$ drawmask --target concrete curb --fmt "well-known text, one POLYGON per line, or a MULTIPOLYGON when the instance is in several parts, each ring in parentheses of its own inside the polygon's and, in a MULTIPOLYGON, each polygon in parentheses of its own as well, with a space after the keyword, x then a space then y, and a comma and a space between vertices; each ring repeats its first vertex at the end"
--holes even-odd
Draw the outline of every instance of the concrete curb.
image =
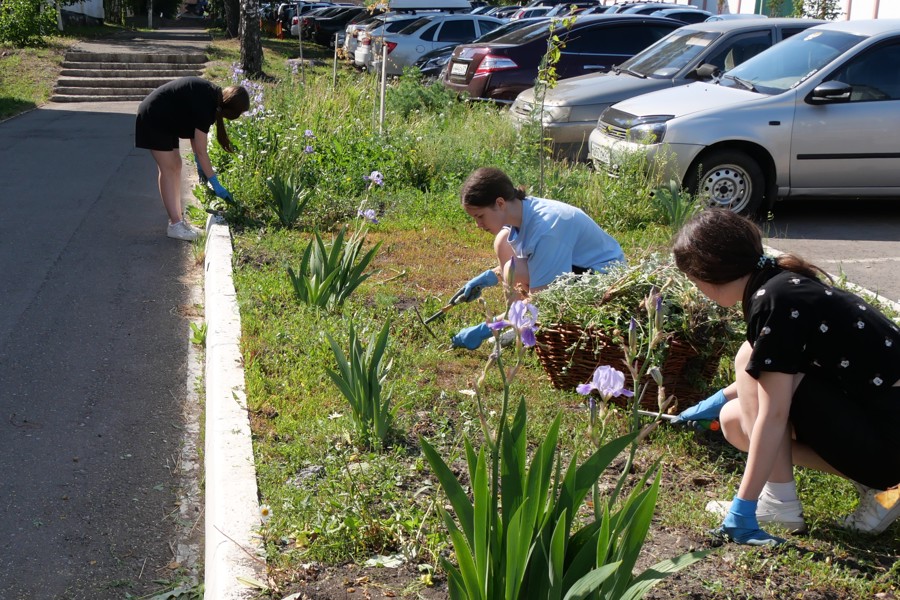
POLYGON ((255 597, 255 591, 237 579, 242 578, 265 581, 263 556, 257 531, 261 525, 252 441, 246 402, 244 375, 239 344, 241 327, 231 267, 232 251, 230 231, 226 224, 211 216, 207 223, 205 270, 205 309, 207 326, 206 343, 205 457, 205 598, 212 600, 241 600, 255 597))

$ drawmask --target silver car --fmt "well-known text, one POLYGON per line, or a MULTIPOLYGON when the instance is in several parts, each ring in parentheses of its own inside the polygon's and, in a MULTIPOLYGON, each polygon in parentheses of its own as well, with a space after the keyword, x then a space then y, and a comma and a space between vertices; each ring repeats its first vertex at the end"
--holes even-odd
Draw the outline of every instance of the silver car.
POLYGON ((542 116, 545 136, 550 138, 556 155, 573 160, 588 160, 588 138, 602 112, 613 104, 644 93, 684 85, 699 80, 698 67, 708 63, 723 71, 732 68, 776 43, 823 21, 808 19, 785 19, 743 20, 688 25, 676 30, 628 60, 610 72, 581 76, 560 81, 555 88, 546 91, 542 105, 535 100, 535 88, 520 93, 508 113, 514 124, 520 126, 542 116))
POLYGON ((411 67, 419 57, 428 52, 441 48, 470 42, 504 24, 503 20, 487 16, 463 14, 436 14, 422 17, 395 34, 386 34, 372 47, 374 57, 381 56, 381 43, 388 47, 385 72, 390 75, 400 75, 405 67, 411 67))
POLYGON ((607 108, 589 139, 591 158, 597 168, 615 172, 630 154, 645 158, 711 205, 750 215, 771 207, 776 199, 807 197, 890 197, 900 195, 900 69, 900 20, 880 19, 834 22, 816 26, 773 47, 723 75, 717 83, 697 83, 635 97, 607 108))

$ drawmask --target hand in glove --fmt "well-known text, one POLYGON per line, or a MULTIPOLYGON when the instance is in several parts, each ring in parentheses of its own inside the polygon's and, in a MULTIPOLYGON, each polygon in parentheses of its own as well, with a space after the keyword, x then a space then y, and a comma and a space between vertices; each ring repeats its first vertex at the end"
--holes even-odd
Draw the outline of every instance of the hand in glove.
POLYGON ((465 348, 473 350, 479 347, 483 341, 489 338, 493 335, 491 330, 486 323, 482 322, 480 324, 463 329, 451 339, 452 346, 456 348, 465 348))
POLYGON ((199 181, 202 183, 207 183, 208 179, 204 173, 199 161, 197 154, 194 154, 194 159, 197 169, 199 181))
POLYGON ((451 303, 464 302, 469 302, 478 298, 484 288, 493 286, 499 283, 496 273, 492 270, 486 270, 466 283, 450 300, 451 303))
POLYGON ((770 535, 759 527, 756 515, 757 501, 748 501, 735 496, 729 511, 720 527, 712 533, 723 536, 736 543, 754 546, 775 546, 785 543, 784 539, 770 535))
POLYGON ((720 390, 708 398, 676 415, 672 422, 677 423, 704 421, 711 421, 717 419, 722 408, 728 401, 723 390, 720 390))
POLYGON ((216 196, 224 200, 233 200, 230 192, 219 183, 217 175, 213 175, 213 176, 209 178, 209 182, 215 192, 216 196))

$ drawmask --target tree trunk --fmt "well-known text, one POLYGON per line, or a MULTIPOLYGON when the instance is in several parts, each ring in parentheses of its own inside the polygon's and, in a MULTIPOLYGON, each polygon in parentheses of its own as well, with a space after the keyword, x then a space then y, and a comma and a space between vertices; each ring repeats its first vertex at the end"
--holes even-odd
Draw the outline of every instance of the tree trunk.
POLYGON ((223 0, 226 32, 229 37, 236 37, 239 35, 240 19, 240 11, 239 0, 223 0))
POLYGON ((262 67, 263 61, 263 55, 261 41, 259 0, 240 0, 241 20, 241 67, 249 77, 259 77, 263 75, 262 67))

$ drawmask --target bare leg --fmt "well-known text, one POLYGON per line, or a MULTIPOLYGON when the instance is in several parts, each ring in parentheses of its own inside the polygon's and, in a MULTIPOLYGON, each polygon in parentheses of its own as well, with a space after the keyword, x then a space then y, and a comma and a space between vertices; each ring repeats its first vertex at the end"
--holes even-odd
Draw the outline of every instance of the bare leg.
POLYGON ((181 177, 182 161, 178 149, 168 151, 150 150, 158 166, 159 174, 158 180, 160 195, 169 218, 170 224, 179 223, 182 219, 181 192, 181 177))
POLYGON ((495 236, 494 247, 501 270, 501 274, 504 282, 511 287, 522 286, 525 290, 529 289, 529 277, 527 260, 518 258, 515 261, 515 266, 514 281, 510 282, 509 273, 512 259, 514 256, 514 252, 507 240, 508 231, 504 229, 495 236))
MULTIPOLYGON (((749 440, 758 416, 758 382, 745 371, 752 352, 752 347, 746 341, 739 350, 735 359, 735 367, 738 398, 736 402, 730 402, 724 407, 720 416, 722 431, 729 443, 746 452, 749 448, 749 440)), ((766 480, 776 483, 793 482, 791 439, 791 429, 788 423, 782 436, 775 462, 766 480)), ((798 375, 794 383, 795 389, 803 375, 798 375)))
MULTIPOLYGON (((735 358, 738 392, 738 401, 731 401, 723 407, 720 417, 721 428, 727 441, 740 450, 747 452, 749 448, 749 440, 758 407, 756 381, 746 373, 746 368, 752 349, 748 343, 744 343, 735 358)), ((793 440, 791 431, 789 427, 782 442, 778 459, 768 480, 777 483, 791 481, 793 477, 791 468, 792 464, 840 476, 846 477, 826 462, 814 451, 805 444, 793 440)), ((803 375, 799 375, 795 380, 794 389, 798 386, 803 375)))

